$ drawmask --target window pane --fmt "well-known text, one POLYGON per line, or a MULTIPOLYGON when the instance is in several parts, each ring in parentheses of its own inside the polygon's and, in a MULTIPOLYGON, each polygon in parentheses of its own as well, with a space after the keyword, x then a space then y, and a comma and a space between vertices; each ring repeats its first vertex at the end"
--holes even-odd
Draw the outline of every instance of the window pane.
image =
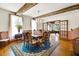
POLYGON ((32 31, 35 30, 37 30, 37 24, 35 20, 32 20, 32 31))

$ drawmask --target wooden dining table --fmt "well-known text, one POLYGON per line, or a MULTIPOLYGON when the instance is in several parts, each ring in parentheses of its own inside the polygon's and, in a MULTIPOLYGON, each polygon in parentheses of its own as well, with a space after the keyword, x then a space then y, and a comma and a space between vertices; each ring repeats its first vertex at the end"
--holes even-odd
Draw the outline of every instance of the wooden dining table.
POLYGON ((32 37, 32 44, 34 45, 43 43, 42 42, 42 35, 32 35, 33 39, 32 37), (41 37, 41 38, 40 39, 40 37, 41 37))
POLYGON ((43 37, 41 36, 43 35, 32 35, 32 38, 37 40, 43 37))
POLYGON ((42 39, 38 40, 32 40, 32 44, 41 43, 42 43, 42 39))

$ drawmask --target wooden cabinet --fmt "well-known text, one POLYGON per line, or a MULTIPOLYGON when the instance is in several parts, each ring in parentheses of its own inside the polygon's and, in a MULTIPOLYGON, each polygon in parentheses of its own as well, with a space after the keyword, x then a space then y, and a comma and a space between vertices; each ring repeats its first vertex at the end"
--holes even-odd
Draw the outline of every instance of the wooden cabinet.
POLYGON ((22 39, 22 34, 15 34, 15 39, 22 39))

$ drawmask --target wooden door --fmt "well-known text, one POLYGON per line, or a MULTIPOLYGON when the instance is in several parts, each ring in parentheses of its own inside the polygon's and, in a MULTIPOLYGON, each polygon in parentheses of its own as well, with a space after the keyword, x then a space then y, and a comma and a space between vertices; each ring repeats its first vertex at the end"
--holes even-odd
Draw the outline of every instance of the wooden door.
POLYGON ((60 21, 60 38, 63 38, 68 39, 68 20, 62 20, 64 21, 60 21))

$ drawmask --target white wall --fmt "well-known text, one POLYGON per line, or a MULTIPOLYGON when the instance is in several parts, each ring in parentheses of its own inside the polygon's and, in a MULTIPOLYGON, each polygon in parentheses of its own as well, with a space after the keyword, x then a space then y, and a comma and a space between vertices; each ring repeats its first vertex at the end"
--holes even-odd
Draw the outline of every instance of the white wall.
POLYGON ((23 29, 26 30, 31 30, 31 17, 24 15, 23 16, 23 29))
MULTIPOLYGON (((12 13, 3 9, 0 9, 0 32, 4 31, 8 31, 9 29, 9 14, 13 14, 12 13)), ((27 16, 23 16, 23 25, 24 25, 23 29, 26 30, 31 30, 31 22, 30 24, 31 20, 31 17, 27 16)))
POLYGON ((8 24, 9 26, 9 14, 12 13, 5 10, 1 9, 0 10, 0 32, 3 31, 8 31, 9 27, 8 24))
POLYGON ((41 19, 36 19, 37 25, 37 29, 39 30, 43 28, 42 26, 43 26, 42 22, 43 24, 43 20, 41 19))
POLYGON ((45 19, 44 22, 57 20, 68 20, 69 22, 69 31, 71 28, 74 29, 78 27, 79 27, 79 10, 75 10, 73 11, 67 12, 59 14, 52 16, 44 18, 45 19))

